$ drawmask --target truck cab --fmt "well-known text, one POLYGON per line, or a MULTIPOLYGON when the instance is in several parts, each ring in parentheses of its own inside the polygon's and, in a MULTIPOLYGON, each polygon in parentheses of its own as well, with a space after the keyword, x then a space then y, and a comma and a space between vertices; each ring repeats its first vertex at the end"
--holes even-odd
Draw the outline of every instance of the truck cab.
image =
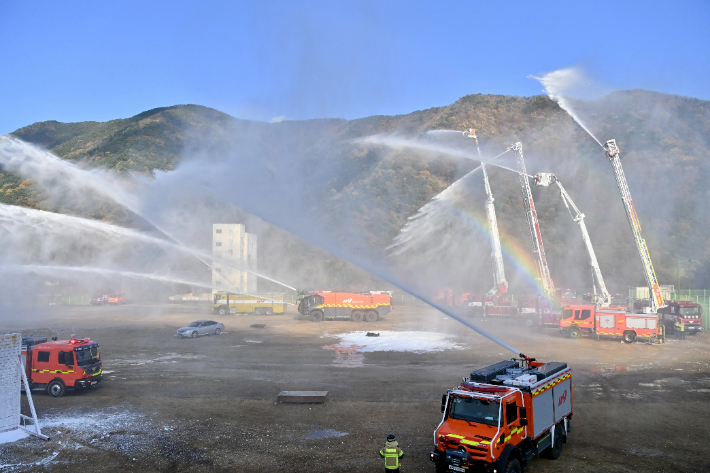
POLYGON ((676 301, 670 301, 666 306, 659 309, 658 312, 661 316, 663 322, 669 330, 672 330, 676 321, 679 320, 685 325, 685 330, 690 334, 696 334, 702 331, 702 315, 703 307, 689 300, 678 300, 676 301))
POLYGON ((82 389, 96 386, 102 379, 102 365, 99 352, 99 344, 88 339, 53 340, 49 341, 43 337, 22 337, 22 359, 25 366, 25 373, 31 390, 39 389, 44 390, 52 397, 61 397, 68 390, 82 389))
POLYGON ((544 456, 554 459, 558 458, 568 434, 573 407, 571 369, 564 363, 554 362, 548 363, 536 362, 531 359, 523 359, 522 363, 515 360, 503 361, 475 371, 458 386, 449 390, 442 398, 442 420, 434 433, 435 450, 429 456, 436 464, 437 472, 449 471, 522 472, 533 457, 544 456))

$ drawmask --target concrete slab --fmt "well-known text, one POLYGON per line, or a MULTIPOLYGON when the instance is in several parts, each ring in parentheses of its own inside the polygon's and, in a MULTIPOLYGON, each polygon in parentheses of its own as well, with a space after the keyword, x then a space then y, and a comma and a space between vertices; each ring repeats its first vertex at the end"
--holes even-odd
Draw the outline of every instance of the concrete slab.
POLYGON ((283 403, 325 403, 328 399, 329 391, 283 391, 278 394, 277 401, 283 403))

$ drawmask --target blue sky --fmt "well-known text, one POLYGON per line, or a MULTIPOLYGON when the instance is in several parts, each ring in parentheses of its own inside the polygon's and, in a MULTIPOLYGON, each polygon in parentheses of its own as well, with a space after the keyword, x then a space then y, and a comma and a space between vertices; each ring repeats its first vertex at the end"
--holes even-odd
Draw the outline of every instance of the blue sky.
POLYGON ((580 66, 605 89, 644 88, 710 100, 710 1, 468 1, 464 2, 372 1, 348 2, 328 1, 208 2, 167 1, 65 2, 0 1, 0 133, 7 133, 34 122, 52 119, 62 121, 106 120, 129 117, 147 109, 183 103, 203 104, 242 118, 269 120, 275 117, 294 119, 325 117, 354 118, 378 114, 399 114, 452 103, 464 95, 475 93, 530 95, 541 93, 541 85, 526 77, 570 66, 580 66))

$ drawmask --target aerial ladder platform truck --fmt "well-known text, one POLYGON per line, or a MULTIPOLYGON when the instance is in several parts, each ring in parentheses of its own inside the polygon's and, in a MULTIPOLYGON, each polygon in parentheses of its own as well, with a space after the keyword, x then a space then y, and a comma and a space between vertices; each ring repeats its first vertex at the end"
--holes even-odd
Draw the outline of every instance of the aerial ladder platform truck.
POLYGON ((490 473, 524 473, 533 458, 546 457, 554 460, 559 458, 570 431, 570 422, 573 415, 573 393, 572 370, 563 362, 538 362, 521 354, 521 358, 504 361, 472 371, 459 385, 447 390, 441 401, 442 420, 434 431, 434 449, 430 454, 431 461, 435 463, 437 473, 476 471, 490 473))
POLYGON ((643 266, 645 278, 651 294, 651 306, 644 309, 644 313, 638 314, 627 312, 624 308, 606 307, 599 307, 587 304, 569 305, 563 308, 560 324, 560 332, 569 334, 573 338, 579 338, 583 333, 620 337, 627 343, 632 343, 639 337, 655 339, 659 334, 658 308, 665 306, 647 246, 641 234, 641 227, 619 157, 619 150, 614 140, 610 140, 605 143, 606 156, 610 159, 625 210, 643 266))
POLYGON ((491 258, 493 270, 494 286, 485 294, 472 294, 468 296, 467 312, 478 317, 490 316, 517 316, 517 308, 513 307, 506 295, 508 287, 508 283, 506 279, 496 215, 494 201, 486 168, 486 164, 482 159, 475 128, 462 132, 464 136, 474 139, 476 143, 484 181, 484 185, 487 198, 485 202, 485 209, 492 247, 491 258))

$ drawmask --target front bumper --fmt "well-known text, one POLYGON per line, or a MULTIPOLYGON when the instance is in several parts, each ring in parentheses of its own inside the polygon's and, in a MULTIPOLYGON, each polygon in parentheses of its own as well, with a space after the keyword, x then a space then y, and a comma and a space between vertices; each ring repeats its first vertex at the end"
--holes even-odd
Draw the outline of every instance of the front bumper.
POLYGON ((89 378, 81 379, 76 381, 74 387, 77 389, 84 389, 90 387, 96 386, 100 383, 102 379, 102 375, 100 374, 89 378))

